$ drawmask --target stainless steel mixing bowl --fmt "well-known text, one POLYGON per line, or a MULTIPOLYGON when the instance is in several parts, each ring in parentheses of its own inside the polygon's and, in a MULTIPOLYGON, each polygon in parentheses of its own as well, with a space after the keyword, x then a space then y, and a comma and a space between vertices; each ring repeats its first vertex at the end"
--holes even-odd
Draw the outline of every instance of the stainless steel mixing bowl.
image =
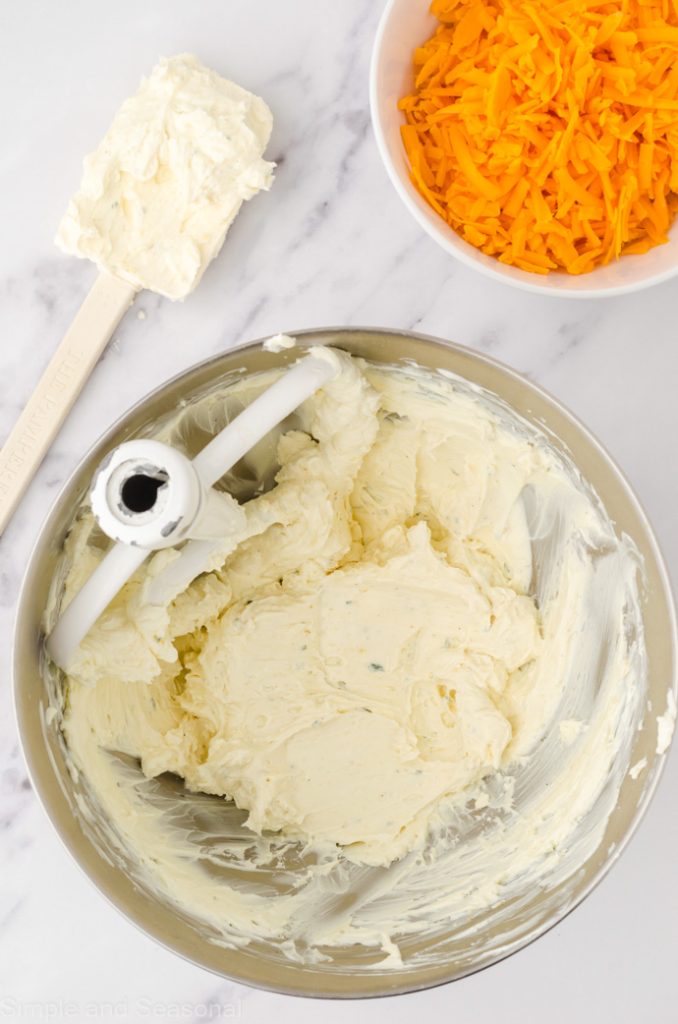
MULTIPOLYGON (((501 926, 490 914, 471 953, 455 936, 453 927, 438 945, 439 955, 424 966, 409 966, 407 951, 403 969, 379 969, 362 948, 350 947, 330 962, 305 965, 291 962, 263 944, 231 951, 213 943, 196 923, 134 882, 132 873, 81 820, 76 809, 79 782, 68 772, 58 731, 45 717, 48 700, 48 679, 41 653, 41 621, 66 530, 104 452, 125 439, 149 431, 154 422, 176 409, 183 400, 200 395, 225 378, 282 366, 296 358, 295 352, 269 353, 258 342, 227 353, 199 365, 159 388, 125 415, 98 441, 66 484, 42 528, 28 565, 18 607, 14 659, 16 708, 25 754, 33 784, 52 822, 72 855, 100 890, 124 914, 158 942, 203 967, 254 986, 300 995, 362 997, 416 990, 452 980, 502 959, 545 932, 586 896, 616 860, 644 813, 666 758, 657 754, 657 717, 666 707, 668 694, 676 685, 676 620, 666 572, 647 519, 622 475, 593 437, 560 405, 518 374, 477 353, 425 337, 389 331, 350 329, 299 332, 300 344, 331 344, 373 361, 392 363, 415 360, 421 366, 449 370, 496 393, 529 421, 553 434, 555 444, 565 448, 600 496, 619 532, 632 537, 645 562, 645 621, 649 666, 649 709, 634 739, 629 764, 646 757, 649 766, 639 781, 626 777, 602 842, 579 871, 554 888, 536 892, 501 926)), ((414 939, 414 945, 427 942, 425 936, 414 939)))

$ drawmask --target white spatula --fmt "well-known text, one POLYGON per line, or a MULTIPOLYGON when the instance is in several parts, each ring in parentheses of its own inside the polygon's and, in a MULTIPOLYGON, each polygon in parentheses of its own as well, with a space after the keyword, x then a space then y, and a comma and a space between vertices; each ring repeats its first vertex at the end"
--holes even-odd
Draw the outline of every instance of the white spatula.
POLYGON ((124 314, 134 300, 137 291, 132 285, 101 271, 0 452, 0 535, 4 529, 67 416, 83 386, 124 314))
POLYGON ((183 299, 195 288, 208 264, 218 254, 226 234, 242 203, 270 185, 273 165, 262 159, 271 132, 272 116, 263 100, 215 73, 189 53, 161 60, 133 97, 124 102, 98 149, 85 160, 82 181, 65 214, 55 241, 66 252, 95 261, 101 272, 0 453, 0 535, 107 343, 138 290, 146 288, 173 299, 183 299))

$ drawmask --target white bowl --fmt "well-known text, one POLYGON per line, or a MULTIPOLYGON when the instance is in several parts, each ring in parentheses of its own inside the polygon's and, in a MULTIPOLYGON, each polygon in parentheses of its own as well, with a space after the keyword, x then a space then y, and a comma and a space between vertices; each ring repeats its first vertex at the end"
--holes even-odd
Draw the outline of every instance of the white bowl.
POLYGON ((418 192, 410 180, 408 164, 400 136, 400 127, 405 118, 397 107, 399 98, 411 91, 413 83, 412 51, 431 35, 437 20, 429 13, 429 0, 388 0, 378 30, 373 50, 370 79, 370 99, 373 128, 380 153, 393 185, 410 212, 427 233, 446 251, 464 263, 496 279, 536 293, 588 298, 627 293, 661 282, 678 274, 678 228, 674 225, 668 243, 641 255, 623 257, 615 263, 580 276, 552 272, 544 277, 505 265, 466 242, 436 214, 418 192))

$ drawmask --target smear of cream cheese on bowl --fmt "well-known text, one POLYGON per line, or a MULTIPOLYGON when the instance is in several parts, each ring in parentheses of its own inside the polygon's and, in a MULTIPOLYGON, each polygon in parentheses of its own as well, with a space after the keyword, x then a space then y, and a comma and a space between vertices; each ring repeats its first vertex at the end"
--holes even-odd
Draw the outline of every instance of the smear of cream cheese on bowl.
MULTIPOLYGON (((535 892, 571 877, 598 847, 628 767, 633 734, 644 704, 647 670, 639 589, 639 556, 630 538, 618 537, 602 505, 566 455, 497 398, 462 380, 414 367, 375 365, 339 352, 343 372, 301 407, 270 449, 253 452, 244 475, 257 480, 277 467, 275 486, 244 503, 246 523, 240 542, 225 547, 218 565, 166 606, 149 603, 152 582, 175 554, 156 553, 107 609, 68 667, 62 728, 72 764, 86 786, 79 814, 112 856, 121 856, 135 878, 225 947, 266 943, 266 955, 307 963, 325 962, 338 949, 363 948, 365 968, 415 966, 440 955, 441 937, 454 928, 474 956, 475 920, 511 913, 535 892)), ((156 436, 190 448, 191 436, 215 433, 234 406, 245 403, 276 376, 275 371, 237 381, 180 411, 156 436)), ((75 516, 54 600, 67 602, 100 560, 104 547, 86 507, 75 516)))

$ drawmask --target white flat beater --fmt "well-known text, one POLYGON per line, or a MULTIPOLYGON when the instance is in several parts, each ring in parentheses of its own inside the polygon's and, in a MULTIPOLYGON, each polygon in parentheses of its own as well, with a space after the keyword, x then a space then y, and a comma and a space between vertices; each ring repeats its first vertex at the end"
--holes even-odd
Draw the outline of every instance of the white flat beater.
MULTIPOLYGON (((57 665, 65 668, 79 645, 108 604, 152 552, 184 543, 179 556, 163 573, 164 594, 181 592, 204 569, 212 552, 220 545, 210 524, 218 518, 225 531, 229 515, 235 526, 243 514, 240 506, 224 501, 224 495, 212 486, 262 438, 309 397, 338 374, 341 366, 331 351, 319 348, 300 360, 221 431, 191 460, 175 448, 153 439, 139 439, 123 443, 107 455, 95 473, 90 492, 92 512, 100 528, 115 543, 62 614, 47 640, 47 652, 57 665)), ((163 602, 163 593, 155 589, 154 602, 163 602)))

